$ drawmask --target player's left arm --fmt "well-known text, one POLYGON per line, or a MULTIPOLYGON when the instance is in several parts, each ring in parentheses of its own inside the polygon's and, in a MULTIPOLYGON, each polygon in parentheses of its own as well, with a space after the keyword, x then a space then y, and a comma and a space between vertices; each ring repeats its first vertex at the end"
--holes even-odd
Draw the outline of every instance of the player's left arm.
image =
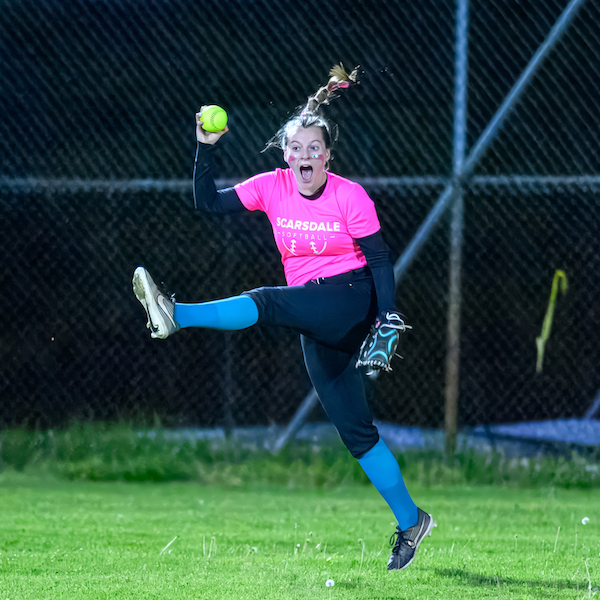
POLYGON ((356 240, 367 261, 367 264, 372 274, 376 291, 378 308, 379 312, 386 310, 394 310, 395 304, 395 284, 392 263, 390 257, 389 249, 382 236, 381 229, 373 234, 356 240))
POLYGON ((387 246, 380 230, 373 234, 356 240, 364 255, 373 277, 377 297, 378 313, 370 332, 361 347, 356 367, 365 366, 371 371, 380 370, 390 371, 392 358, 394 357, 398 344, 400 333, 411 327, 405 324, 403 315, 396 310, 395 295, 395 284, 392 264, 387 246))
POLYGON ((379 311, 388 310, 393 310, 395 306, 395 288, 393 268, 388 247, 383 238, 381 227, 374 202, 360 184, 354 182, 345 188, 348 192, 341 203, 341 209, 348 232, 360 248, 366 259, 373 276, 376 290, 378 307, 379 311))
POLYGON ((387 371, 391 370, 390 364, 397 347, 400 333, 411 327, 405 324, 403 315, 396 310, 394 274, 388 248, 383 238, 374 202, 360 185, 354 184, 346 199, 343 210, 348 231, 359 246, 365 257, 373 277, 379 312, 369 334, 361 346, 356 366, 367 366, 371 371, 382 369, 387 371))

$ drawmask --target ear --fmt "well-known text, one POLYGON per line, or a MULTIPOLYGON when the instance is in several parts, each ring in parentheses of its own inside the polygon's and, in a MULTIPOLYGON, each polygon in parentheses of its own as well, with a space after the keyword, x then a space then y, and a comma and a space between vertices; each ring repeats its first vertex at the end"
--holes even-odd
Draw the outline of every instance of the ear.
POLYGON ((286 146, 286 148, 283 152, 283 159, 285 163, 289 165, 289 151, 286 146))
POLYGON ((330 161, 331 155, 331 151, 328 147, 325 152, 325 163, 327 163, 330 161))

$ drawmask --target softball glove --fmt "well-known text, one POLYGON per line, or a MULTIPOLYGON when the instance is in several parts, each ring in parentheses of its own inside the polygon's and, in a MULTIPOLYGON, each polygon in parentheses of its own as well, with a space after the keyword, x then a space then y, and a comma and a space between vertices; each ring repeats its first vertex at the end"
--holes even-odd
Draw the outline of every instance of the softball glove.
POLYGON ((377 317, 369 333, 361 346, 356 364, 356 368, 363 367, 368 367, 368 375, 379 370, 383 370, 388 372, 392 370, 390 363, 395 354, 399 341, 400 333, 412 328, 411 326, 406 325, 401 314, 395 311, 382 311, 377 317))

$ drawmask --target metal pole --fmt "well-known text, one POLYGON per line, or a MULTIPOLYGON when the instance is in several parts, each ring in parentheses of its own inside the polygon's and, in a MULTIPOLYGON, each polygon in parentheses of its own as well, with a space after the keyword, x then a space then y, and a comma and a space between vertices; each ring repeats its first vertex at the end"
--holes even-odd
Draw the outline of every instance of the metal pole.
POLYGON ((466 143, 467 83, 467 73, 468 55, 467 51, 468 11, 468 0, 458 0, 456 24, 455 85, 453 156, 453 177, 454 199, 452 208, 450 232, 450 254, 449 299, 447 315, 447 344, 445 382, 445 443, 446 459, 450 464, 453 460, 456 450, 456 441, 458 426, 459 380, 460 370, 460 324, 461 302, 461 274, 463 231, 463 202, 462 175, 466 143))
POLYGON ((447 315, 447 348, 445 368, 445 416, 444 420, 445 434, 445 450, 446 460, 450 465, 453 461, 456 450, 456 442, 458 427, 458 417, 460 366, 460 327, 461 305, 461 273, 463 230, 463 199, 462 192, 459 192, 452 208, 450 263, 449 300, 447 315))
POLYGON ((290 422, 279 437, 276 440, 270 450, 273 454, 277 454, 286 444, 291 437, 301 428, 312 410, 318 402, 318 395, 313 387, 294 415, 290 422))
POLYGON ((432 230, 452 200, 454 190, 452 185, 448 185, 413 237, 401 256, 399 257, 394 266, 394 273, 396 285, 397 286, 405 274, 408 268, 426 241, 428 240, 432 230))
POLYGON ((600 415, 600 389, 594 401, 590 407, 586 412, 583 419, 592 419, 596 417, 596 415, 600 415))

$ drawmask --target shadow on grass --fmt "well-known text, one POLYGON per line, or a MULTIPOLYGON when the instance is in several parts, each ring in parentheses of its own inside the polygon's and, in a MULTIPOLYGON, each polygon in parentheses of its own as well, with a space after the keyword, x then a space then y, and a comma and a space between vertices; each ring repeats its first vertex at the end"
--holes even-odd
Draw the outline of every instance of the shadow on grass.
POLYGON ((504 587, 516 588, 523 587, 535 589, 535 598, 554 598, 557 590, 587 591, 588 586, 588 582, 581 581, 561 580, 544 581, 540 580, 530 580, 507 577, 501 577, 497 575, 490 576, 472 572, 465 569, 458 569, 436 569, 437 575, 451 579, 456 583, 460 585, 475 587, 492 587, 500 589, 504 587))

